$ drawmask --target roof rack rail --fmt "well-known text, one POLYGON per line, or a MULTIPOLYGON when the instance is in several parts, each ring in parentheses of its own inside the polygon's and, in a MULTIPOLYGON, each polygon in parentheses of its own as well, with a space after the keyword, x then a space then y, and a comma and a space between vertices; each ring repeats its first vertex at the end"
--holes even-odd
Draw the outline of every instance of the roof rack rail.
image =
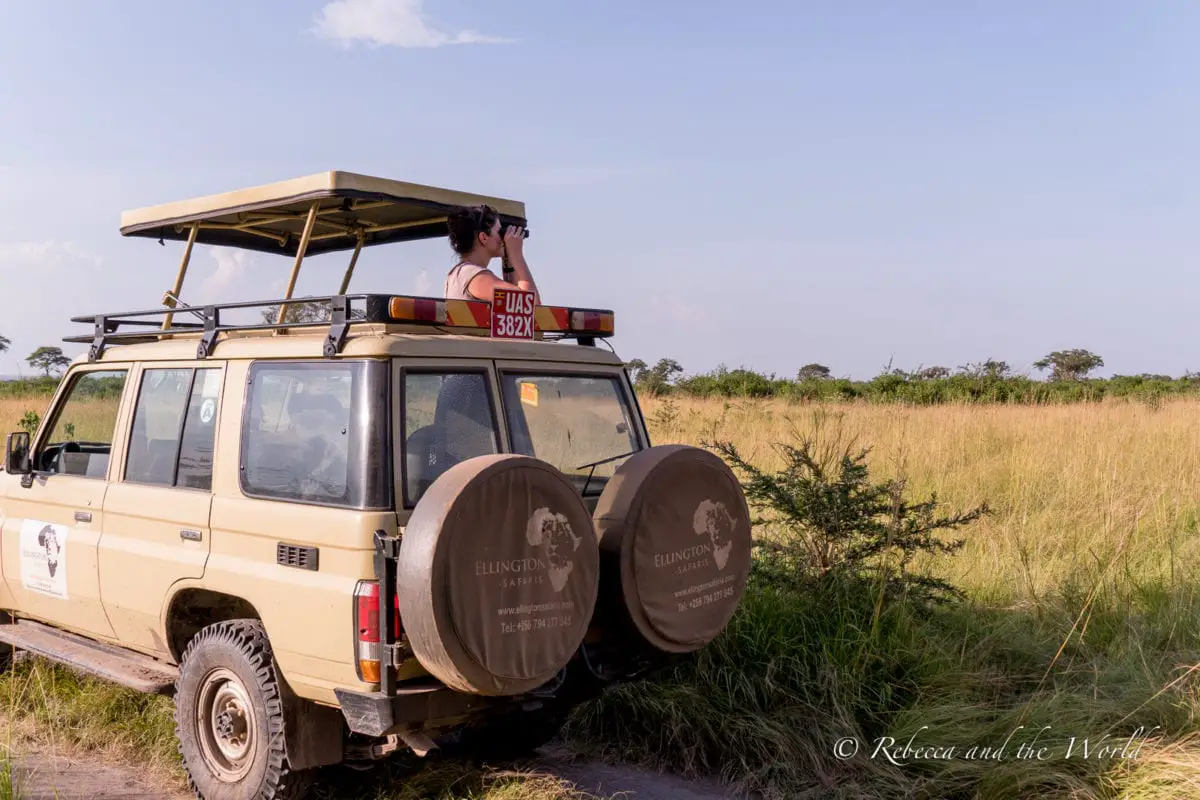
MULTIPOLYGON (((443 332, 480 335, 491 331, 491 304, 487 302, 376 294, 343 294, 317 297, 312 296, 191 306, 180 303, 173 307, 72 317, 71 322, 90 324, 93 334, 64 337, 65 342, 89 344, 88 361, 98 361, 110 345, 152 342, 171 335, 202 333, 196 357, 201 360, 211 355, 219 333, 239 331, 275 331, 302 328, 329 327, 322 354, 332 358, 341 352, 352 324, 373 323, 429 326, 443 332), (222 312, 244 309, 280 307, 279 318, 285 317, 285 306, 323 306, 321 319, 241 324, 221 322, 222 312), (191 313, 199 322, 175 322, 174 314, 191 313)), ((614 330, 613 312, 608 310, 549 306, 536 306, 534 328, 542 338, 562 339, 575 338, 580 345, 594 346, 596 337, 612 337, 614 330)))
POLYGON ((324 349, 325 355, 332 356, 340 352, 345 339, 348 325, 352 322, 388 322, 387 307, 389 296, 362 294, 234 302, 202 306, 187 306, 72 317, 71 322, 93 325, 93 335, 64 337, 64 342, 89 343, 88 361, 99 360, 109 345, 151 342, 173 334, 203 334, 197 349, 197 358, 203 359, 211 355, 218 335, 223 332, 265 330, 280 330, 328 326, 330 330, 324 349), (253 323, 222 323, 221 313, 238 309, 264 309, 275 306, 298 306, 324 304, 329 317, 315 320, 253 323), (172 319, 166 327, 161 326, 160 320, 181 310, 199 317, 200 322, 178 322, 172 319), (360 311, 352 308, 353 301, 363 301, 364 308, 360 311))

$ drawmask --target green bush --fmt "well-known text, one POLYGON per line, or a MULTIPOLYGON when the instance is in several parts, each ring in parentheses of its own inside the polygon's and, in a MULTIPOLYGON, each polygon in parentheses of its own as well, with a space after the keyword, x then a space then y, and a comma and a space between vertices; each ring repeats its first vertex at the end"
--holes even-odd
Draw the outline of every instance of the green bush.
POLYGON ((778 398, 802 402, 860 401, 875 403, 903 403, 915 405, 934 405, 952 403, 1050 404, 1097 402, 1106 398, 1116 398, 1153 403, 1172 397, 1200 395, 1200 376, 1187 375, 1176 379, 1159 375, 1117 376, 1107 379, 1057 380, 1042 381, 1000 370, 962 368, 958 373, 943 375, 943 370, 924 370, 914 373, 891 369, 867 381, 807 376, 800 379, 781 379, 742 368, 731 370, 720 367, 712 371, 679 378, 672 382, 663 377, 645 378, 637 385, 639 391, 661 395, 670 393, 699 398, 778 398))
POLYGON ((796 444, 782 443, 775 445, 784 466, 770 473, 745 460, 732 441, 717 441, 708 445, 745 477, 743 486, 749 505, 759 516, 754 523, 765 533, 756 540, 758 556, 754 563, 760 579, 772 587, 819 593, 827 581, 859 583, 891 602, 902 598, 920 603, 930 600, 942 601, 962 595, 957 588, 925 571, 914 572, 914 562, 918 557, 953 555, 964 543, 964 539, 945 540, 940 534, 967 526, 989 512, 986 503, 964 513, 939 515, 937 495, 915 503, 907 498, 904 478, 872 481, 867 461, 869 449, 859 448, 838 429, 827 428, 828 414, 814 413, 814 433, 802 436, 796 444))

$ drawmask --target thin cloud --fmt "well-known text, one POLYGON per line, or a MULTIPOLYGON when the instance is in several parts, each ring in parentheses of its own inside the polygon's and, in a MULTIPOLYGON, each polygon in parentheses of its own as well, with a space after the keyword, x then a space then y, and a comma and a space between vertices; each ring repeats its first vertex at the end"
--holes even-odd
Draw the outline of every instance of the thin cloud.
POLYGON ((415 281, 415 291, 418 296, 426 296, 434 286, 427 270, 422 270, 417 275, 415 281))
POLYGON ((334 0, 325 5, 318 14, 312 31, 319 36, 335 41, 347 47, 360 40, 372 46, 394 46, 404 48, 433 48, 450 45, 511 43, 511 39, 486 35, 467 30, 451 35, 437 28, 423 13, 423 0, 334 0))
POLYGON ((186 296, 180 298, 186 303, 193 304, 223 300, 228 301, 232 290, 236 287, 244 287, 248 277, 248 269, 252 260, 251 255, 247 251, 230 248, 214 247, 209 250, 215 264, 201 281, 194 301, 186 296))
POLYGON ((45 240, 39 242, 29 241, 6 243, 0 241, 0 269, 36 268, 40 269, 56 267, 66 263, 81 262, 99 266, 103 264, 103 257, 67 241, 45 240))

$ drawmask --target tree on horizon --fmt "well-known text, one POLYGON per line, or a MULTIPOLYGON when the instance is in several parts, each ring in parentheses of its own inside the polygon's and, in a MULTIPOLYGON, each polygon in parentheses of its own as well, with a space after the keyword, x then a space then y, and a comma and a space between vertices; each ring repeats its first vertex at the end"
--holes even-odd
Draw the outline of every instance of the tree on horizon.
POLYGON ((1054 381, 1079 381, 1086 377, 1088 373, 1104 365, 1103 359, 1098 355, 1085 349, 1077 349, 1054 351, 1032 365, 1040 370, 1051 369, 1050 379, 1054 381))
POLYGON ((47 378, 54 369, 64 369, 70 365, 71 361, 68 357, 64 355, 60 347, 43 346, 38 348, 26 358, 26 362, 33 368, 42 370, 47 378))

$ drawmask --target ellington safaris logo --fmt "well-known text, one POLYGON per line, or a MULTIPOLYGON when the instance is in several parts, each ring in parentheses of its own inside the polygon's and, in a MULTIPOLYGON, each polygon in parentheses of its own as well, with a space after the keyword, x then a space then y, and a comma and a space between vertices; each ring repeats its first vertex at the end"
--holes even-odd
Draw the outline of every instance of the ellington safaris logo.
POLYGON ((544 507, 536 510, 528 522, 526 532, 527 541, 533 546, 543 548, 547 563, 547 570, 553 589, 560 593, 565 587, 574 565, 571 555, 578 549, 581 538, 575 535, 566 516, 553 512, 544 507))
POLYGON ((700 536, 707 535, 712 548, 712 554, 720 572, 727 564, 733 544, 732 535, 735 521, 723 503, 705 499, 700 503, 694 515, 693 526, 695 533, 700 536))
POLYGON ((582 539, 575 535, 566 516, 551 511, 544 507, 536 510, 529 519, 525 532, 527 543, 542 550, 538 556, 490 561, 476 561, 475 574, 479 576, 514 574, 527 574, 544 571, 548 575, 550 583, 556 593, 560 593, 565 587, 574 566, 572 555, 578 548, 582 539))
POLYGON ((57 570, 61 550, 61 546, 58 541, 55 529, 50 525, 45 525, 38 534, 37 542, 44 549, 46 556, 46 564, 50 577, 54 577, 57 570))

